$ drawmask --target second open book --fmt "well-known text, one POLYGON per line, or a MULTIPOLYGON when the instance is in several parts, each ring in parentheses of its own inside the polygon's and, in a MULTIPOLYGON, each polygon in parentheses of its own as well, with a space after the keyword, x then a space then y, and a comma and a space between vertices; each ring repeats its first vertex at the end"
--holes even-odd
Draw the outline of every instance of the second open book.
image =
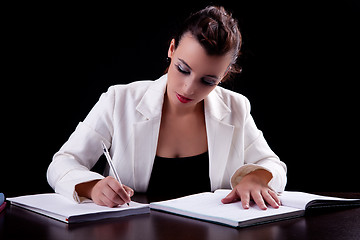
POLYGON ((236 227, 244 227, 252 225, 296 217, 303 216, 306 209, 311 208, 333 207, 344 206, 360 206, 360 199, 350 199, 327 197, 300 192, 295 192, 285 191, 280 197, 282 205, 277 209, 270 207, 266 210, 262 210, 253 203, 248 210, 243 209, 241 202, 237 202, 224 205, 221 201, 231 190, 218 190, 213 193, 208 192, 196 194, 171 200, 151 203, 150 208, 194 218, 204 220, 236 227))

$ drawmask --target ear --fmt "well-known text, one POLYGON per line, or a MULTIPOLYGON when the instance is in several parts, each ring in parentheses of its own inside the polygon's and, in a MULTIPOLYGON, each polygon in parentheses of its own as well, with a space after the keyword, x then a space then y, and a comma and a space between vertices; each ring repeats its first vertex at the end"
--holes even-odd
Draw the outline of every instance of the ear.
POLYGON ((230 64, 229 66, 226 70, 220 82, 221 83, 225 82, 230 76, 231 70, 232 70, 232 66, 230 64))
POLYGON ((229 65, 224 74, 224 77, 226 77, 230 71, 231 71, 232 67, 233 66, 229 65))
POLYGON ((171 58, 172 58, 175 50, 175 39, 172 39, 168 50, 168 57, 171 58))

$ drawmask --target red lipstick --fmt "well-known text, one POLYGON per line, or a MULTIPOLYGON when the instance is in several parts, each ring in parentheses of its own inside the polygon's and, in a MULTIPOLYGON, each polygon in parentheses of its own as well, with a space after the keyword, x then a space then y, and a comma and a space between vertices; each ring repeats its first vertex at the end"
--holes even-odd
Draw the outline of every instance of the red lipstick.
POLYGON ((181 103, 187 103, 193 101, 193 99, 187 98, 177 93, 176 94, 176 95, 178 99, 181 103))

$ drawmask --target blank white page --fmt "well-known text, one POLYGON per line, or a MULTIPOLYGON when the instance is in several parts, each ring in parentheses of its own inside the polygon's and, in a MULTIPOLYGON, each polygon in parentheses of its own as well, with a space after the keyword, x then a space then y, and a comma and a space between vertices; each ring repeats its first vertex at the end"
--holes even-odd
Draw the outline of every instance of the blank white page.
POLYGON ((171 200, 160 202, 150 204, 150 208, 172 212, 188 216, 212 221, 216 221, 235 226, 237 226, 237 223, 257 219, 299 211, 299 209, 284 206, 280 206, 277 210, 269 206, 267 210, 261 210, 255 203, 251 203, 250 209, 244 209, 240 201, 238 202, 227 204, 223 204, 221 201, 230 191, 221 190, 214 193, 202 193, 171 200))
POLYGON ((92 202, 88 202, 79 204, 75 202, 70 200, 63 196, 59 194, 53 193, 47 194, 41 194, 24 196, 12 198, 7 199, 13 204, 18 205, 24 208, 64 221, 71 216, 76 216, 97 213, 113 212, 122 211, 130 208, 132 209, 141 208, 146 206, 149 204, 143 204, 134 202, 130 202, 130 206, 124 205, 112 208, 107 207, 98 205, 92 202))
POLYGON ((334 204, 337 201, 343 201, 347 202, 356 201, 356 199, 349 199, 333 197, 324 196, 313 194, 303 192, 289 191, 285 191, 280 195, 280 199, 283 205, 289 206, 302 209, 305 210, 307 204, 315 200, 328 201, 335 201, 334 204))

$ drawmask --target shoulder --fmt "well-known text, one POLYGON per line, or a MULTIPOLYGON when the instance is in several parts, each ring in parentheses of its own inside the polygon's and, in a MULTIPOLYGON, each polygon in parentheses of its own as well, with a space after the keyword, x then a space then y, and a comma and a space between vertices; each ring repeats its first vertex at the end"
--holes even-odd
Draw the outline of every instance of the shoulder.
POLYGON ((250 103, 247 97, 239 93, 226 89, 222 87, 216 87, 214 90, 216 94, 224 103, 231 111, 232 113, 240 111, 240 112, 244 112, 249 113, 250 111, 250 103))
POLYGON ((116 101, 125 101, 129 100, 134 101, 140 101, 147 91, 155 89, 155 90, 159 90, 161 92, 164 87, 162 86, 166 85, 166 80, 167 80, 166 76, 163 76, 156 80, 143 80, 137 81, 127 84, 121 84, 110 86, 105 95, 109 95, 116 101))
POLYGON ((147 91, 147 90, 151 85, 153 82, 154 81, 146 80, 142 80, 134 82, 127 84, 121 84, 110 86, 107 92, 110 94, 117 95, 119 96, 125 94, 129 93, 130 94, 138 94, 140 95, 147 91))

